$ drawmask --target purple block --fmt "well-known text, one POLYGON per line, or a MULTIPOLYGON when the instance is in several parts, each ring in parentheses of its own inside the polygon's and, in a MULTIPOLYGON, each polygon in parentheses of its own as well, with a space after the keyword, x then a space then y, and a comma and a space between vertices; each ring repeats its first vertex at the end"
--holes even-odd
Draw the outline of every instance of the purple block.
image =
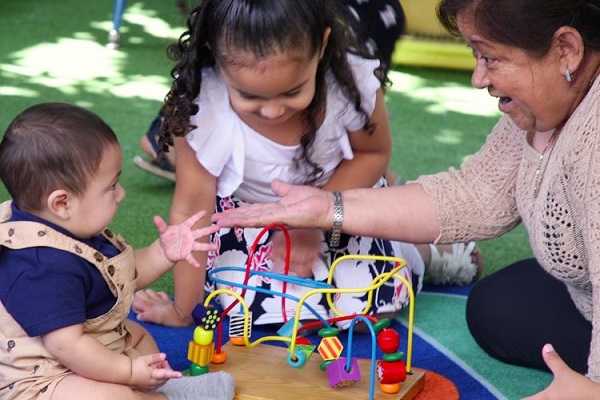
POLYGON ((326 367, 326 370, 329 380, 330 387, 335 388, 342 388, 351 386, 357 382, 360 381, 361 377, 358 361, 355 357, 351 359, 350 371, 346 371, 347 358, 339 358, 329 363, 326 367))

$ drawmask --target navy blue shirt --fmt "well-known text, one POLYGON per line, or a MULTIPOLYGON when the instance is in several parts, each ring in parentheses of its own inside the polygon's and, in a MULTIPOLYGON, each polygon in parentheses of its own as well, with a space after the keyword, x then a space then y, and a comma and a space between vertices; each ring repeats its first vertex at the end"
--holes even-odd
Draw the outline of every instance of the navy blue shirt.
MULTIPOLYGON (((116 300, 98 269, 84 259, 65 251, 47 247, 37 247, 15 250, 0 246, 0 299, 5 308, 29 336, 39 336, 61 328, 83 323, 87 320, 103 315, 112 308, 116 300)), ((118 254, 119 250, 101 235, 85 240, 76 238, 66 230, 47 221, 20 210, 13 202, 11 221, 31 221, 41 223, 53 229, 88 245, 110 258, 118 254)))

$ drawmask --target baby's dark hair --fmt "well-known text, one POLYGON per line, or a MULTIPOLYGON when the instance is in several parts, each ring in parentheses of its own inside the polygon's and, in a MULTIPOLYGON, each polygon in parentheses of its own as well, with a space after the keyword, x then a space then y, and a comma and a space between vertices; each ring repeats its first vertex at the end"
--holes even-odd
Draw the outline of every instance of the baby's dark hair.
POLYGON ((562 26, 570 26, 578 30, 587 49, 600 52, 600 0, 442 0, 437 9, 438 17, 444 27, 452 34, 460 36, 457 23, 457 14, 465 12, 473 16, 473 20, 479 33, 488 39, 507 45, 519 48, 534 56, 540 57, 545 55, 549 50, 554 32, 562 26))
POLYGON ((24 211, 38 211, 43 209, 47 197, 56 189, 66 189, 77 195, 83 194, 87 187, 89 179, 97 173, 105 149, 110 145, 118 145, 118 140, 112 129, 98 116, 92 112, 74 105, 63 103, 42 103, 28 108, 16 117, 9 125, 0 144, 0 178, 14 201, 24 211))
MULTIPOLYGON (((215 67, 228 64, 238 50, 250 52, 260 58, 282 51, 308 49, 310 56, 320 53, 326 29, 331 29, 327 45, 317 68, 315 97, 302 115, 305 126, 301 141, 301 151, 296 161, 305 160, 313 170, 306 183, 314 182, 323 171, 310 158, 310 151, 315 139, 320 113, 325 109, 326 89, 325 75, 330 70, 341 89, 355 109, 364 115, 364 128, 371 134, 375 128, 361 104, 361 97, 346 57, 348 52, 372 59, 364 45, 356 39, 357 28, 353 26, 355 19, 348 16, 348 7, 338 0, 203 0, 200 5, 192 10, 187 24, 188 29, 177 42, 169 47, 168 52, 170 58, 178 61, 172 72, 173 84, 165 99, 165 122, 163 126, 162 149, 166 150, 171 145, 173 136, 184 136, 195 127, 190 125, 189 118, 199 110, 194 101, 201 89, 202 81, 200 70, 205 67, 215 67)), ((388 81, 382 70, 377 72, 383 88, 388 81)))

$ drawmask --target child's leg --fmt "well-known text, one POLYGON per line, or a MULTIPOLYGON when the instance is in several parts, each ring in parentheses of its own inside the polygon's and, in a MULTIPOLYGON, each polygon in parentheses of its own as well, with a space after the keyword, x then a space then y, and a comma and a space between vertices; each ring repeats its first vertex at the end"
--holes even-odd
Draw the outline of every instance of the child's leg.
POLYGON ((94 381, 75 374, 72 374, 61 380, 56 386, 51 396, 51 400, 81 400, 83 393, 86 400, 103 400, 108 399, 131 400, 168 400, 167 396, 161 393, 146 393, 135 390, 125 385, 94 381))
POLYGON ((126 327, 132 335, 132 346, 142 355, 152 354, 160 352, 160 351, 156 342, 149 332, 146 329, 136 322, 128 319, 125 322, 126 327))
MULTIPOLYGON (((223 372, 216 372, 194 377, 185 377, 178 379, 171 379, 162 387, 158 389, 153 395, 159 394, 166 397, 157 397, 156 399, 168 398, 170 400, 231 400, 234 395, 234 386, 233 379, 230 374, 223 372)), ((152 354, 160 351, 154 339, 147 330, 135 321, 128 320, 124 322, 132 335, 132 345, 141 354, 152 354)), ((122 397, 114 397, 120 400, 122 397)), ((154 397, 148 397, 148 399, 154 399, 154 397)), ((132 397, 132 399, 137 399, 138 397, 132 397)), ((145 399, 146 397, 139 397, 145 399)))

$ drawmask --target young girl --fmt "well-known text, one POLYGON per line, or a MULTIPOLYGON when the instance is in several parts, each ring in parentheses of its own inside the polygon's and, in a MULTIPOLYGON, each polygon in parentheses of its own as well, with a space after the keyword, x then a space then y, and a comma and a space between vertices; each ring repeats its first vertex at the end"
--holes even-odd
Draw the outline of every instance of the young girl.
MULTIPOLYGON (((269 185, 274 178, 336 191, 350 188, 387 186, 384 176, 390 156, 391 138, 382 89, 384 80, 377 60, 369 58, 360 43, 353 41, 345 4, 332 0, 206 0, 193 10, 188 22, 188 30, 169 51, 178 61, 173 71, 174 83, 166 99, 163 145, 175 144, 177 178, 171 213, 172 224, 182 221, 200 209, 221 211, 248 203, 278 201, 269 185)), ((348 254, 362 254, 396 256, 407 260, 409 266, 400 272, 419 292, 424 274, 424 261, 415 245, 372 238, 342 235, 341 240, 319 230, 291 230, 291 274, 322 281, 326 279, 329 267, 336 258, 348 254)), ((133 305, 139 319, 171 325, 191 324, 190 312, 203 297, 205 290, 215 290, 215 282, 205 281, 204 274, 184 263, 178 263, 174 270, 175 302, 164 293, 138 292, 133 305)), ((221 229, 213 240, 220 245, 218 252, 196 255, 207 270, 222 266, 245 266, 249 250, 260 229, 221 229)), ((394 267, 389 262, 343 261, 335 271, 335 286, 346 288, 368 286, 374 277, 394 267)), ((287 302, 288 309, 281 311, 281 299, 270 294, 249 292, 246 298, 257 324, 280 323, 295 313, 294 302, 287 302)), ((285 243, 281 231, 273 231, 261 241, 252 258, 251 269, 284 271, 285 243)), ((381 315, 396 313, 408 300, 407 288, 397 279, 383 286, 375 293, 372 313, 381 315)), ((347 314, 362 312, 366 303, 366 294, 353 294, 336 297, 336 308, 347 314)), ((254 275, 250 285, 281 292, 282 283, 254 275)), ((470 259, 472 248, 463 247, 460 253, 472 281, 477 269, 470 259)), ((325 298, 314 296, 309 299, 312 307, 323 317, 329 317, 325 298)), ((220 277, 242 283, 243 274, 223 273, 220 277)), ((309 289, 293 286, 287 292, 298 297, 309 289)), ((301 318, 315 319, 309 312, 303 312, 301 318)), ((225 305, 234 299, 223 295, 225 305)))
POLYGON ((233 399, 232 377, 221 372, 198 377, 179 379, 182 373, 172 370, 151 336, 137 323, 127 319, 135 287, 150 284, 172 267, 175 261, 186 260, 195 265, 191 252, 213 249, 213 245, 197 243, 196 239, 214 233, 214 228, 190 229, 205 214, 202 210, 175 226, 168 227, 160 217, 154 217, 160 238, 147 247, 135 251, 118 235, 106 229, 126 194, 119 181, 122 165, 122 154, 115 134, 98 116, 86 110, 65 103, 45 103, 28 108, 10 124, 0 144, 0 177, 14 201, 0 204, 0 398, 5 399, 143 399, 170 400, 203 399, 233 399))

